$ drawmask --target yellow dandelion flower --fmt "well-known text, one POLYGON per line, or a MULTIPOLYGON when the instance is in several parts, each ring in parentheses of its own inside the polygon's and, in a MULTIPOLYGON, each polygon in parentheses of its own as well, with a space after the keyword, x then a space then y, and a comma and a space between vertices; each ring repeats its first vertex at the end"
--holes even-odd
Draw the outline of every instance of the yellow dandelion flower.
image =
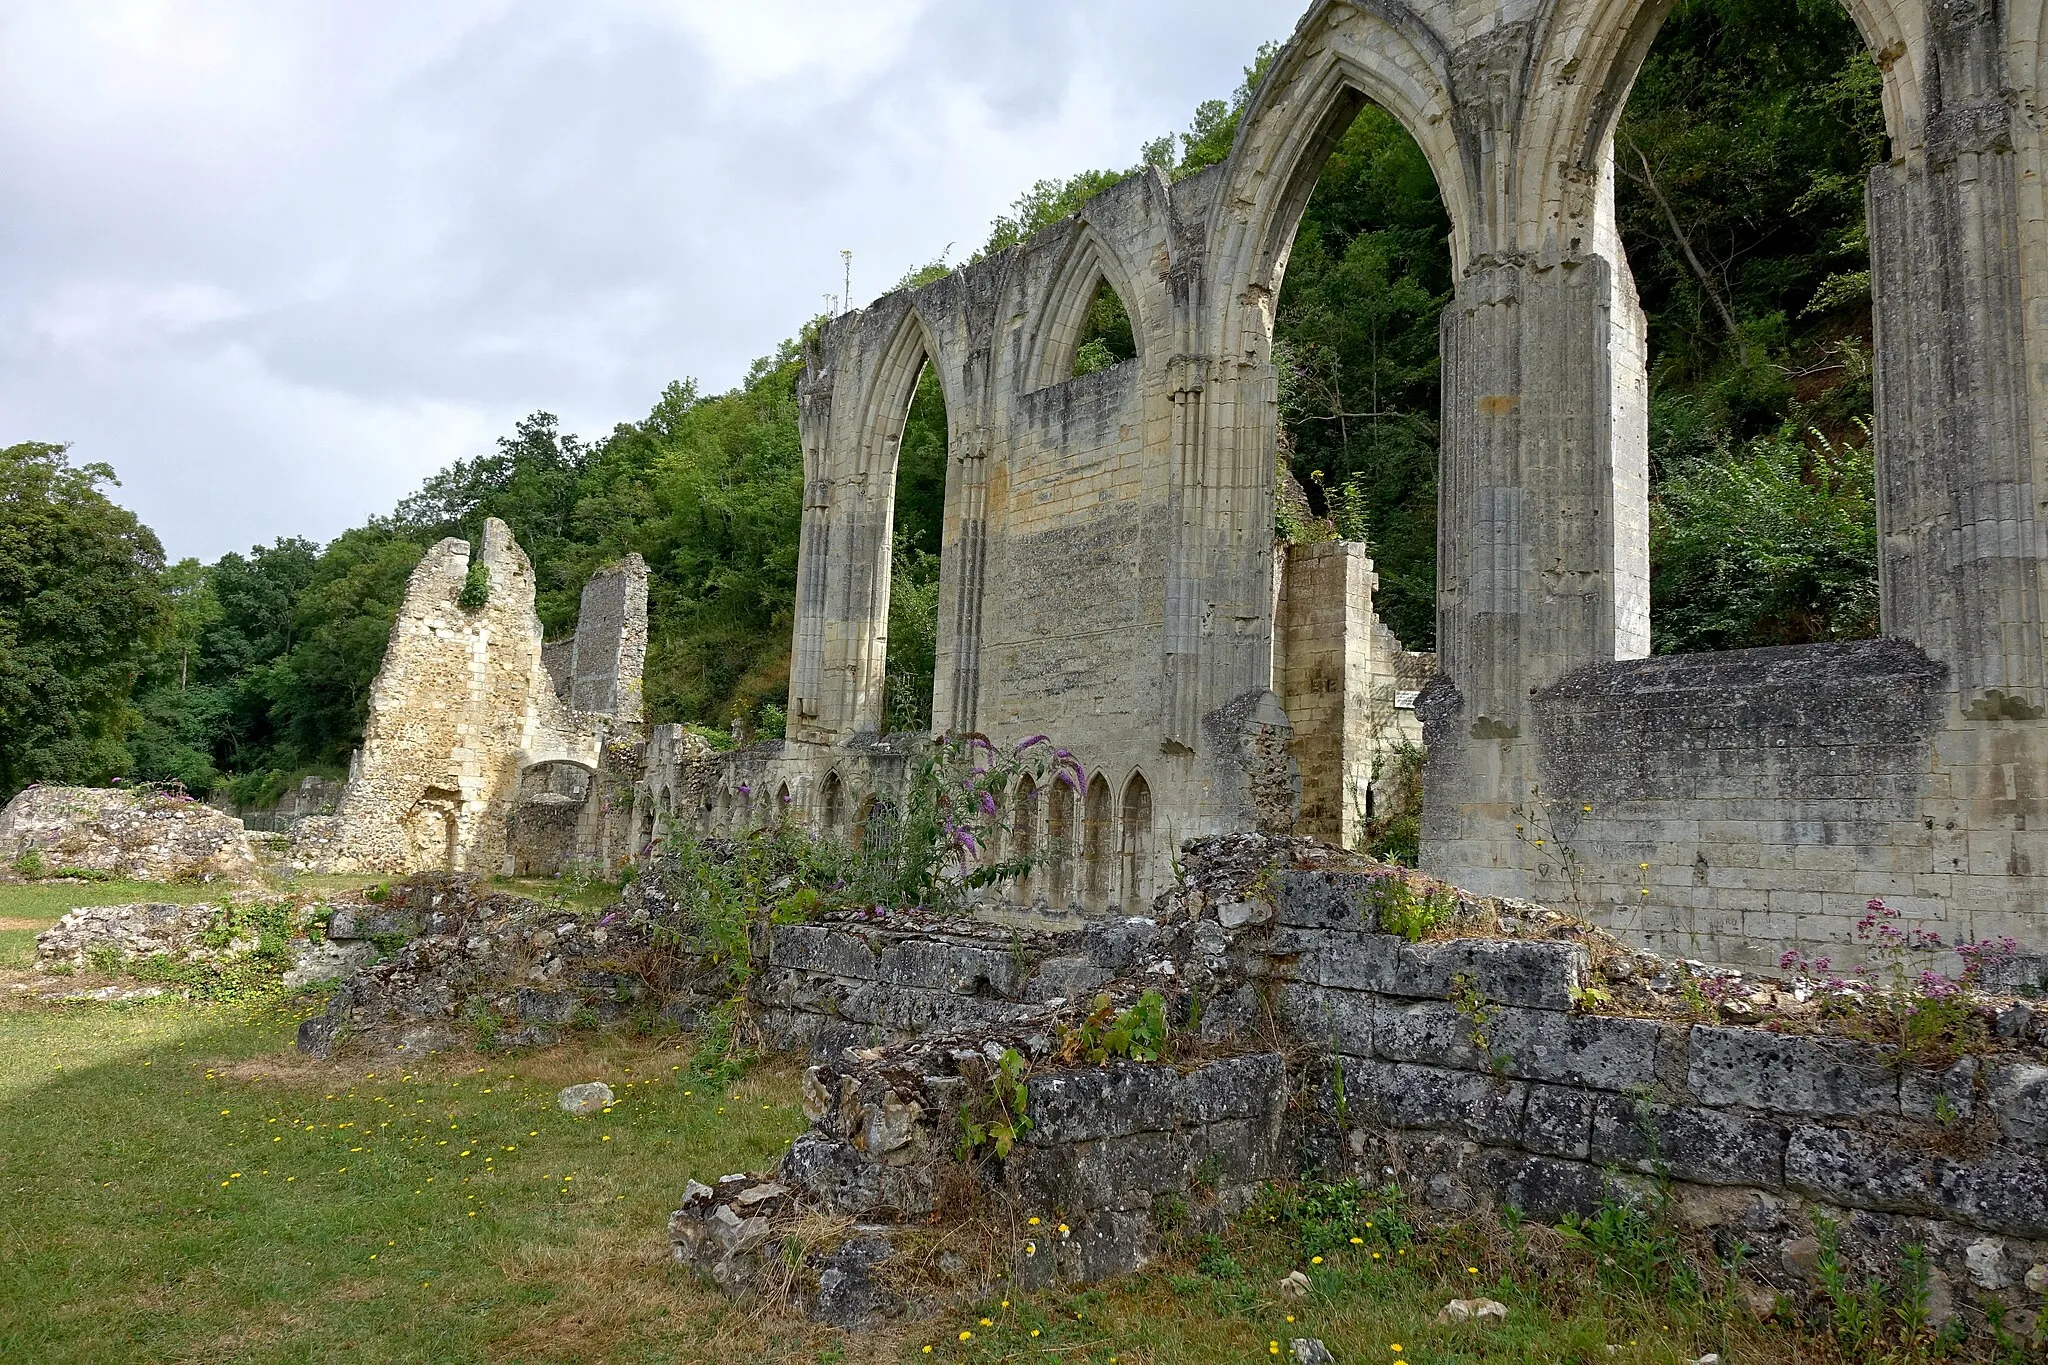
POLYGON ((958 1340, 965 1342, 972 1339, 973 1335, 972 1330, 962 1330, 958 1336, 958 1340))
POLYGON ((1041 1221, 1039 1217, 1033 1216, 1027 1220, 1028 1226, 1039 1226, 1041 1221))
POLYGON ((984 1317, 980 1319, 980 1325, 984 1327, 993 1326, 991 1318, 984 1317))
POLYGON ((1323 1258, 1320 1256, 1316 1256, 1311 1259, 1311 1265, 1319 1265, 1323 1263, 1323 1258))

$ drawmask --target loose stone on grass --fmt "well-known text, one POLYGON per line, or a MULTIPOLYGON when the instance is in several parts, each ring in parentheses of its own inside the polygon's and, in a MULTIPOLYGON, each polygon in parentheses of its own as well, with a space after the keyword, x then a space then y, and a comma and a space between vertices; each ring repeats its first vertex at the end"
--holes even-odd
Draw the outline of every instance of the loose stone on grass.
POLYGON ((599 1112, 613 1103, 614 1095, 608 1084, 600 1081, 594 1081, 566 1087, 558 1093, 557 1102, 562 1110, 576 1117, 583 1118, 599 1112))

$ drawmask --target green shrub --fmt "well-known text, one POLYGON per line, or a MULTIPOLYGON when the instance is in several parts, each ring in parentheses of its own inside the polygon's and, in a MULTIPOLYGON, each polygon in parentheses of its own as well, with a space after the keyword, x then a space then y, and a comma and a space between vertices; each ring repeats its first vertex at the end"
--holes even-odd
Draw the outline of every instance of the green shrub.
POLYGON ((473 613, 482 610, 489 602, 491 584, 488 566, 479 559, 470 564, 456 604, 464 611, 473 613))

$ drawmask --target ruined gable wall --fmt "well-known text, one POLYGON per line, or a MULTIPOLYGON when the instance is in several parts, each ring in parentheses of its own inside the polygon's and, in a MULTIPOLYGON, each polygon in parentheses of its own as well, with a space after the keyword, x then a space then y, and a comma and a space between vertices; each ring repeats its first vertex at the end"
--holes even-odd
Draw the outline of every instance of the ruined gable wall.
POLYGON ((581 594, 578 622, 572 646, 566 702, 571 710, 613 716, 629 722, 642 718, 641 684, 648 638, 647 601, 647 567, 637 551, 594 573, 581 594))
POLYGON ((504 860, 505 830, 525 764, 543 758, 571 758, 595 766, 598 736, 562 705, 542 660, 541 629, 534 612, 535 583, 531 566, 504 523, 492 518, 485 523, 480 559, 491 576, 488 600, 474 613, 458 605, 471 559, 467 542, 450 538, 431 548, 411 576, 371 697, 359 770, 338 808, 339 845, 327 855, 330 866, 397 873, 436 869, 496 872, 504 860))

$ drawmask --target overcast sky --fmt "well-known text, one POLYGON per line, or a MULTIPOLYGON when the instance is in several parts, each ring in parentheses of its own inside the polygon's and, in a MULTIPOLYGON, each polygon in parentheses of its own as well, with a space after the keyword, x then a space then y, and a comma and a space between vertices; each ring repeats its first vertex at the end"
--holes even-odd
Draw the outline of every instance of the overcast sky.
POLYGON ((392 504, 445 462, 484 451, 524 413, 545 408, 587 436, 644 415, 668 380, 690 376, 717 392, 823 308, 851 248, 857 305, 951 245, 955 261, 984 240, 989 220, 1036 178, 1132 164, 1144 140, 1184 126, 1199 99, 1228 95, 1260 41, 1288 34, 1307 0, 331 0, 0 0, 0 441, 70 441, 74 458, 113 464, 123 500, 159 532, 170 555, 209 558, 286 534, 325 539, 392 504))

